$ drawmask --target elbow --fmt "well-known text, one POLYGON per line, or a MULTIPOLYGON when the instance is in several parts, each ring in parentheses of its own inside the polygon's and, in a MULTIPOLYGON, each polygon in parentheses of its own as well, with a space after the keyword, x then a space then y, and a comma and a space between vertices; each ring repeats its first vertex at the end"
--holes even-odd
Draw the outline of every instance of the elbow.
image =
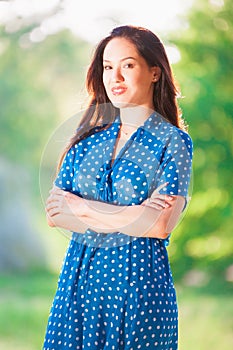
POLYGON ((184 207, 184 198, 179 196, 177 196, 170 207, 166 209, 163 210, 148 232, 147 236, 150 237, 158 238, 162 239, 166 239, 175 228, 179 220, 182 211, 184 207))
POLYGON ((165 240, 166 239, 169 237, 170 233, 165 231, 166 230, 158 232, 157 237, 157 238, 165 240))
POLYGON ((146 235, 147 237, 163 239, 167 239, 171 232, 169 230, 168 232, 168 227, 167 223, 162 221, 158 221, 147 233, 146 235))
POLYGON ((171 233, 175 228, 177 224, 177 220, 174 220, 170 221, 165 219, 163 220, 158 220, 158 221, 148 232, 147 236, 150 237, 162 239, 167 239, 171 233))
POLYGON ((154 228, 148 232, 147 237, 163 239, 167 239, 170 234, 170 232, 166 232, 165 228, 160 228, 156 227, 154 228))

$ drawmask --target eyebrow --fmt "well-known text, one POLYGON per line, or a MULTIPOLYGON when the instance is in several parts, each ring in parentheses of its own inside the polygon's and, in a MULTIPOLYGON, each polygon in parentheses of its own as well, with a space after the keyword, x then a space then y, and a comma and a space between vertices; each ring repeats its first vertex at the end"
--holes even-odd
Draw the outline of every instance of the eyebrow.
MULTIPOLYGON (((136 58, 130 56, 128 57, 127 57, 120 59, 121 62, 126 60, 131 59, 136 60, 136 58)), ((103 59, 104 62, 111 62, 111 60, 103 59)))

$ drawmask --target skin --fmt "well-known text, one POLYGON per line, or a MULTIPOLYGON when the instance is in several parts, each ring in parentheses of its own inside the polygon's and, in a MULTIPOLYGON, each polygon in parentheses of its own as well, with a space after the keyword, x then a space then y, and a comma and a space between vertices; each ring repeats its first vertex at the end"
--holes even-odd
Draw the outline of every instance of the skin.
MULTIPOLYGON (((140 56, 135 47, 131 42, 123 38, 115 38, 109 42, 105 49, 103 57, 103 81, 107 95, 113 104, 114 105, 121 108, 121 118, 125 119, 125 114, 128 112, 127 107, 136 106, 140 106, 138 116, 140 125, 147 117, 139 112, 143 109, 148 111, 153 110, 153 98, 152 100, 154 83, 155 79, 159 77, 160 71, 159 67, 149 67, 144 58, 140 56)), ((134 115, 134 123, 137 122, 134 115)))
MULTIPOLYGON (((46 204, 46 208, 48 224, 52 227, 60 227, 71 231, 83 233, 89 228, 97 232, 110 233, 118 231, 131 236, 136 236, 153 237, 165 239, 175 227, 182 212, 185 202, 184 198, 180 196, 171 196, 159 194, 160 187, 154 191, 150 199, 148 199, 140 205, 128 206, 118 206, 106 203, 96 201, 86 200, 73 194, 55 187, 51 190, 46 204)), ((152 97, 154 85, 160 77, 160 71, 159 67, 149 67, 143 57, 140 56, 135 47, 131 42, 123 38, 115 38, 108 43, 105 49, 103 57, 103 81, 107 95, 113 104, 119 108, 122 122, 121 133, 115 145, 115 156, 127 141, 131 133, 135 131, 149 116, 153 110, 153 101, 152 97)))

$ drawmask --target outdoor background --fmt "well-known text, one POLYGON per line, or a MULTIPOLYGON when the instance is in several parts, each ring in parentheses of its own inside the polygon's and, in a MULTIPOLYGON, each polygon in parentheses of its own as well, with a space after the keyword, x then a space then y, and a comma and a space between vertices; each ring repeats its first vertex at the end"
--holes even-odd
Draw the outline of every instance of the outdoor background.
MULTIPOLYGON (((57 230, 48 227, 45 219, 44 202, 53 180, 57 159, 65 138, 58 139, 56 148, 51 139, 55 130, 85 107, 86 97, 84 79, 98 35, 106 36, 113 26, 120 24, 124 11, 113 11, 101 19, 103 34, 98 28, 98 21, 92 26, 82 19, 82 6, 70 21, 77 30, 67 27, 62 18, 66 1, 51 0, 46 2, 19 0, 9 1, 0 1, 0 223, 0 349, 17 350, 41 350, 49 311, 55 291, 59 272, 68 242, 67 237, 57 230), (42 11, 38 3, 47 4, 42 11), (13 6, 9 12, 9 3, 13 6), (90 39, 90 33, 96 34, 90 39)), ((232 0, 193 0, 180 16, 175 18, 181 25, 176 28, 159 29, 153 21, 153 11, 159 13, 160 1, 143 1, 143 11, 150 20, 149 28, 160 36, 167 48, 172 60, 172 66, 183 96, 179 101, 194 144, 194 159, 192 199, 185 216, 173 233, 169 250, 170 259, 177 291, 180 313, 180 350, 229 350, 233 348, 233 235, 232 229, 233 165, 232 159, 233 143, 233 83, 232 49, 233 37, 233 11, 232 0)), ((140 26, 140 12, 136 22, 140 26)), ((90 13, 93 5, 89 0, 90 13)), ((100 1, 95 4, 103 8, 100 1)), ((178 1, 178 6, 182 7, 182 1, 178 1)))

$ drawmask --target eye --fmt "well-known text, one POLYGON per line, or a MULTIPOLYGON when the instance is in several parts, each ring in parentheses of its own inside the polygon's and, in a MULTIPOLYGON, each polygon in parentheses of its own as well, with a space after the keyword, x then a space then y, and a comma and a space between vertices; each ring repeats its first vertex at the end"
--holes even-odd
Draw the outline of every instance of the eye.
POLYGON ((104 65, 103 68, 105 70, 109 70, 113 68, 109 65, 104 65))
POLYGON ((124 66, 124 68, 129 69, 133 68, 134 66, 134 64, 132 63, 125 63, 124 66))

